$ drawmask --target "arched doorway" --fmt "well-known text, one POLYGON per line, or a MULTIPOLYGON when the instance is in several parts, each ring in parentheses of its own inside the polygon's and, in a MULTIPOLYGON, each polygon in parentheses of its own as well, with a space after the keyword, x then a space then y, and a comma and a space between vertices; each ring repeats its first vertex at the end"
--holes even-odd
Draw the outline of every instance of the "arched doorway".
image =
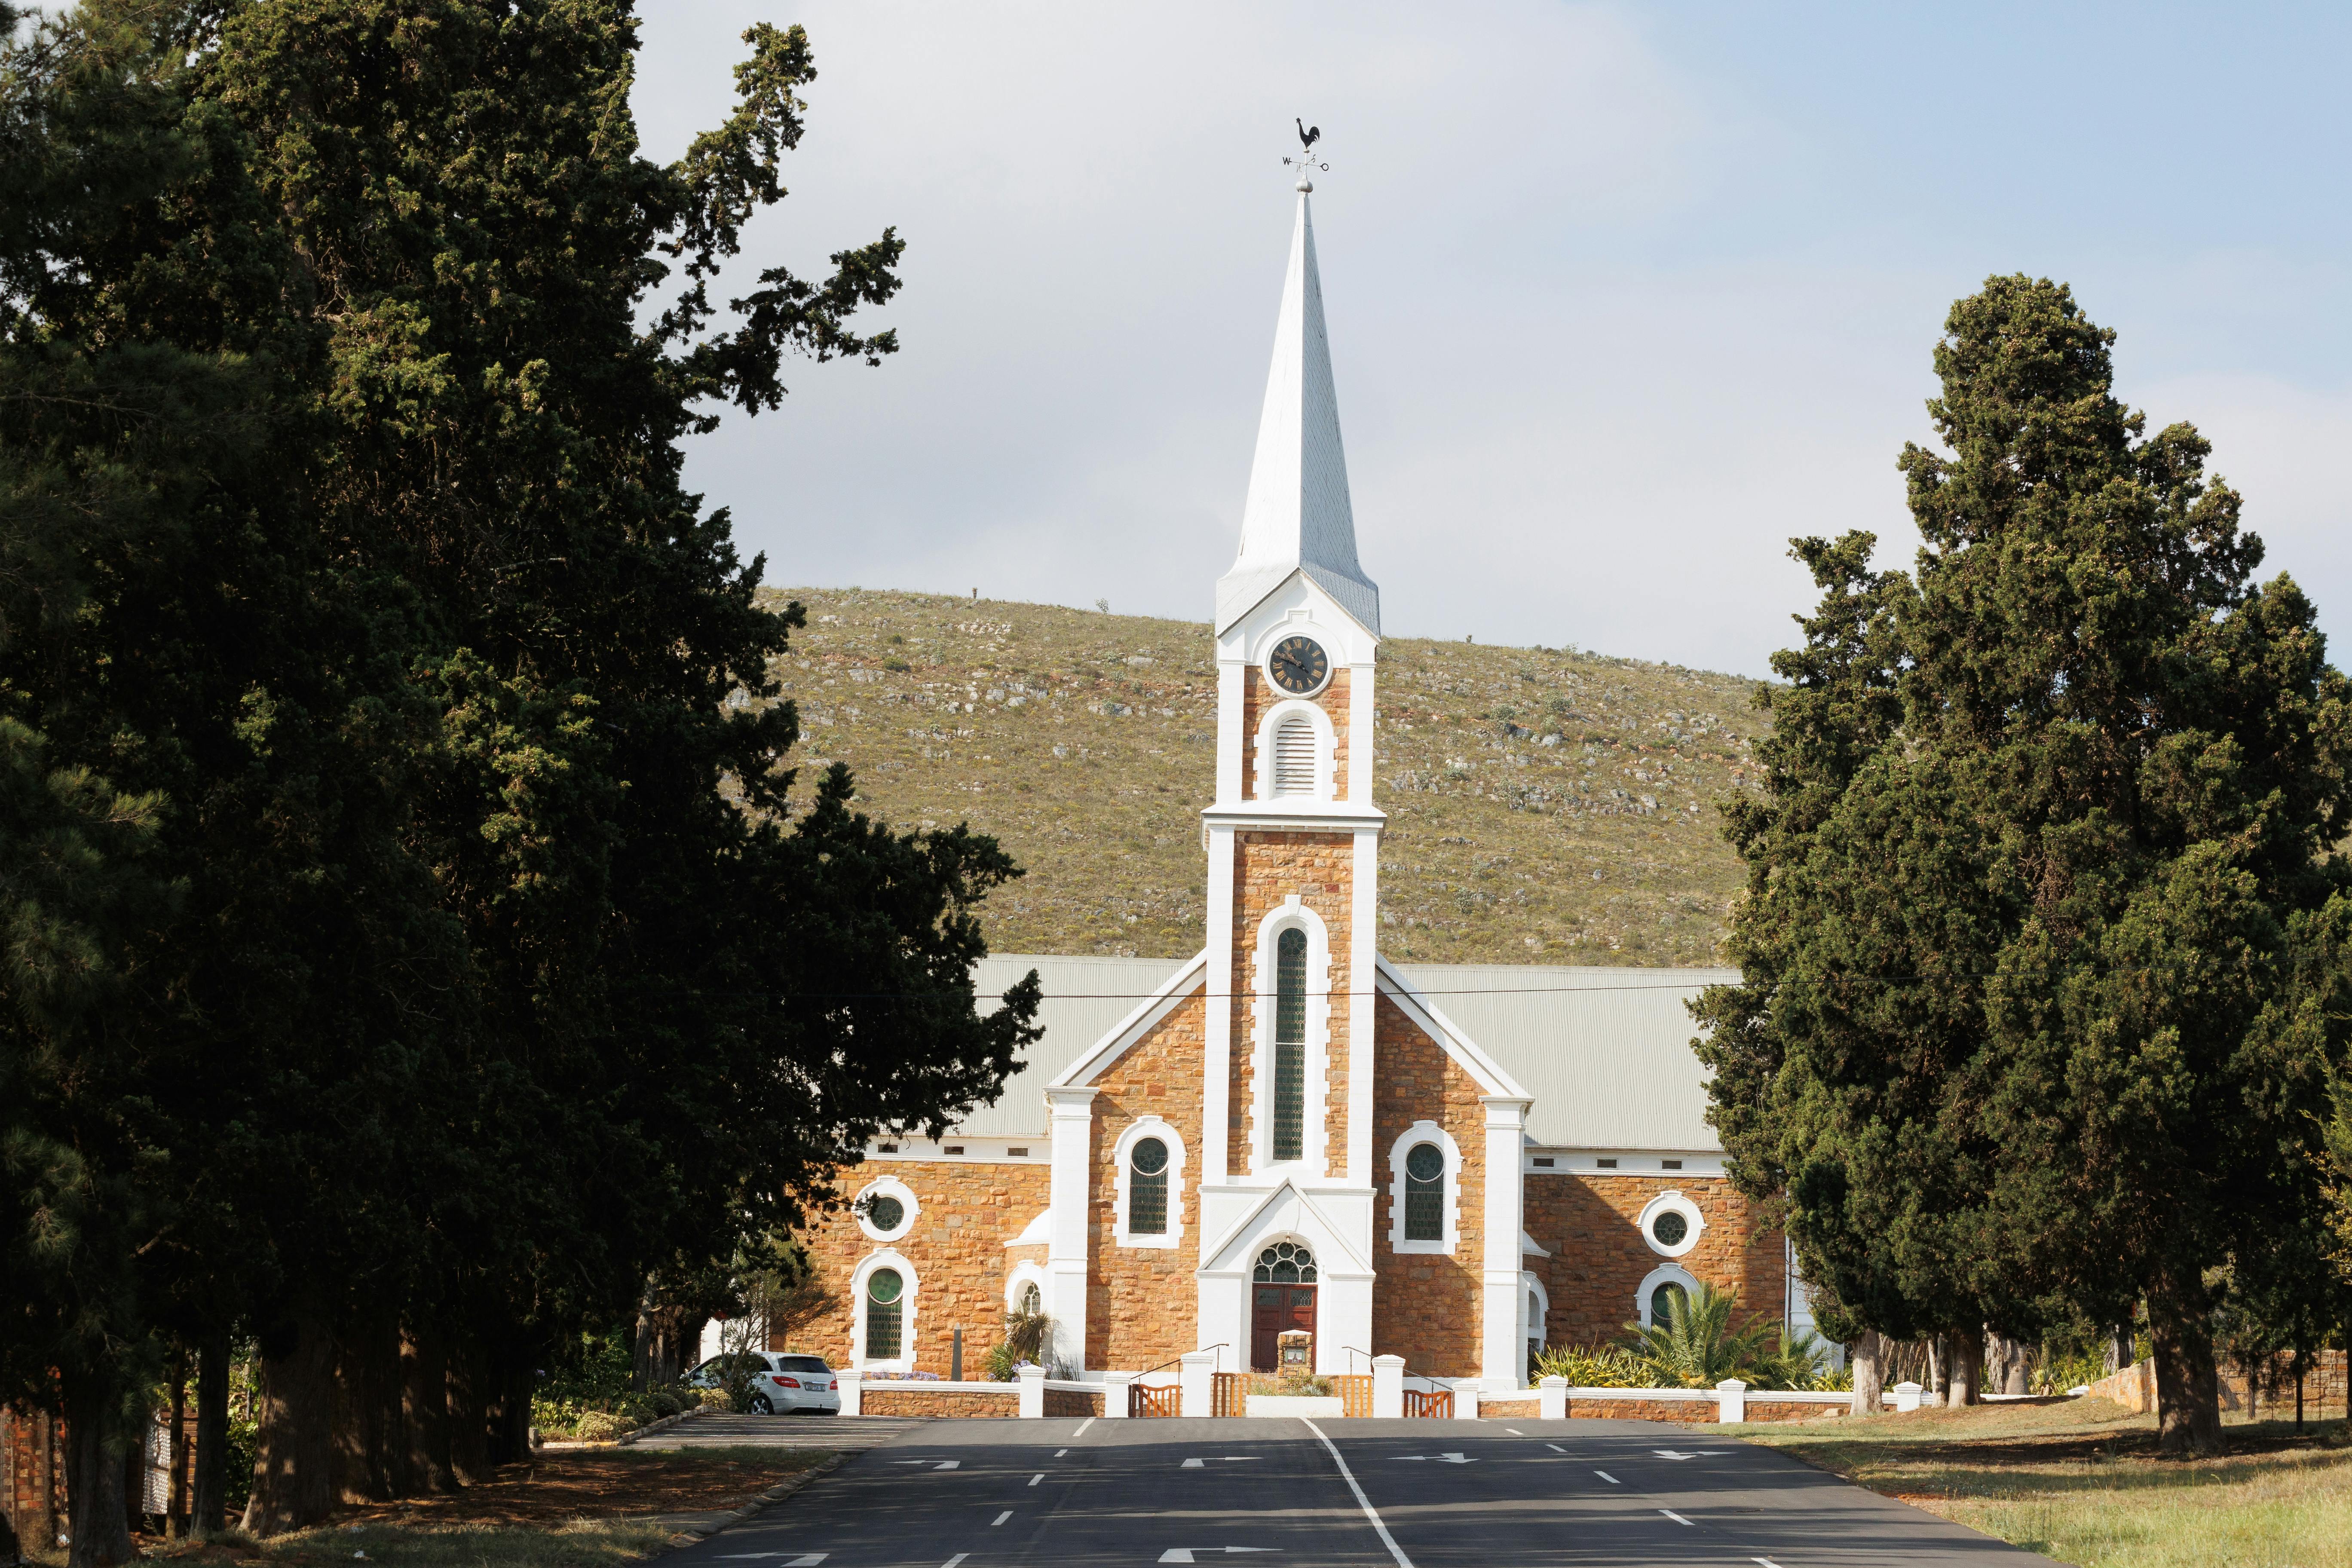
POLYGON ((1307 1247, 1298 1243, 1282 1242, 1263 1250, 1253 1270, 1253 1304, 1250 1366, 1254 1372, 1277 1371, 1277 1335, 1290 1330, 1316 1331, 1317 1264, 1307 1247))

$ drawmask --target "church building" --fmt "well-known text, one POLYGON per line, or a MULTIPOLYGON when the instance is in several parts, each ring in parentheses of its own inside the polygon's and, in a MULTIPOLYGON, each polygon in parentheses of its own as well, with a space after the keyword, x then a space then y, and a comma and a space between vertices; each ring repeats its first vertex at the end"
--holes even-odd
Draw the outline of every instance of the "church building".
POLYGON ((1548 1344, 1596 1344, 1663 1310, 1664 1292, 1704 1281, 1774 1319, 1804 1321, 1782 1241, 1725 1181, 1685 1001, 1732 971, 1391 963, 1378 951, 1382 813, 1373 795, 1381 594, 1358 558, 1306 182, 1303 178, 1237 557, 1214 589, 1218 680, 1216 795, 1201 814, 1208 871, 1205 945, 1187 960, 996 954, 975 977, 984 999, 1040 971, 1045 1034, 1003 1096, 938 1139, 877 1142, 842 1179, 851 1205, 817 1221, 805 1240, 845 1307, 793 1344, 867 1373, 950 1373, 959 1329, 969 1377, 1014 1308, 1051 1316, 1055 1375, 1093 1381, 1214 1349, 1223 1371, 1272 1370, 1282 1333, 1306 1330, 1318 1372, 1365 1372, 1372 1355, 1402 1355, 1411 1374, 1522 1388, 1531 1354, 1548 1344))

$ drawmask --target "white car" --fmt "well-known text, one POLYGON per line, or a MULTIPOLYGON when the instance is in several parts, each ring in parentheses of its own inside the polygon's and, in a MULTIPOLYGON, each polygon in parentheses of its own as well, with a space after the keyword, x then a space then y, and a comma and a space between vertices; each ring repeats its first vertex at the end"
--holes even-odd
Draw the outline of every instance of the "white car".
MULTIPOLYGON (((742 1353, 753 1362, 751 1408, 756 1414, 806 1412, 838 1415, 841 1405, 836 1376, 820 1356, 751 1350, 742 1353)), ((682 1381, 692 1388, 714 1388, 723 1384, 730 1357, 722 1356, 705 1361, 682 1381)))

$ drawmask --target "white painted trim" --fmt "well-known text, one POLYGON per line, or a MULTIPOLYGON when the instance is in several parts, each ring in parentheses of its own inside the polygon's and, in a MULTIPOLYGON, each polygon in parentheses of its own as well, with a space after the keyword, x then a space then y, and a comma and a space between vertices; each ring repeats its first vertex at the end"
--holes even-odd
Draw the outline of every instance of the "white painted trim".
POLYGON ((1052 1125, 1051 1221, 1048 1253, 1046 1306, 1055 1321, 1053 1363, 1074 1370, 1084 1368, 1091 1240, 1091 1152, 1093 1123, 1091 1102, 1097 1091, 1092 1086, 1055 1086, 1045 1091, 1052 1125))
POLYGON ((1374 663, 1369 656, 1350 667, 1349 715, 1349 754, 1343 798, 1349 803, 1369 805, 1372 800, 1374 775, 1374 752, 1377 718, 1374 663))
POLYGON ((1549 1292, 1538 1277, 1533 1271, 1523 1271, 1521 1278, 1523 1307, 1529 1294, 1535 1298, 1535 1313, 1531 1322, 1524 1310, 1522 1314, 1522 1340, 1535 1342, 1538 1350, 1548 1347, 1549 1292))
POLYGON ((917 1340, 917 1316, 920 1295, 919 1276, 912 1264, 894 1248, 885 1247, 868 1255, 854 1270, 851 1281, 854 1312, 850 1366, 861 1373, 869 1371, 912 1371, 917 1340), (886 1267, 897 1270, 902 1278, 900 1349, 898 1356, 875 1359, 866 1357, 867 1296, 866 1286, 871 1274, 886 1267))
POLYGON ((1699 1207, 1677 1189, 1670 1189, 1653 1195, 1640 1212, 1637 1222, 1646 1245, 1661 1257, 1679 1258, 1695 1250, 1707 1222, 1699 1207), (1681 1242, 1672 1247, 1660 1243, 1653 1227, 1659 1215, 1670 1212, 1684 1215, 1688 1226, 1681 1242))
POLYGON ((1676 1265, 1669 1264, 1653 1269, 1643 1280, 1637 1291, 1636 1310, 1638 1321, 1645 1328, 1652 1325, 1650 1302, 1652 1296, 1661 1286, 1670 1283, 1680 1284, 1686 1292, 1695 1296, 1700 1282, 1686 1270, 1676 1265))
POLYGON ((1023 1289, 1033 1285, 1038 1289, 1041 1311, 1048 1297, 1050 1283, 1045 1269, 1034 1261, 1024 1261, 1014 1266, 1008 1275, 1005 1295, 1005 1304, 1008 1313, 1017 1309, 1023 1289))
POLYGON ((1264 917, 1257 930, 1248 984, 1252 998, 1250 1160, 1252 1173, 1291 1172, 1319 1177, 1326 1170, 1326 1103, 1328 1087, 1330 957, 1328 929, 1319 915, 1293 893, 1264 917), (1271 1152, 1274 1110, 1274 1035, 1276 1011, 1277 943, 1282 932, 1294 927, 1306 932, 1307 951, 1303 1128, 1299 1160, 1276 1163, 1271 1152))
POLYGON ((884 1175, 872 1180, 861 1188, 853 1202, 852 1213, 862 1232, 871 1240, 887 1243, 902 1238, 912 1229, 919 1212, 919 1205, 912 1190, 895 1175, 884 1175), (896 1198, 902 1206, 901 1221, 897 1226, 886 1229, 873 1225, 866 1215, 857 1212, 856 1205, 879 1195, 896 1198))
POLYGON ((1007 1247, 1043 1245, 1050 1245, 1051 1234, 1052 1210, 1048 1208, 1038 1212, 1014 1237, 1004 1244, 1007 1247))
POLYGON ((1305 698, 1286 697, 1269 705, 1260 718, 1254 746, 1255 765, 1251 784, 1253 800, 1311 803, 1327 805, 1336 798, 1333 784, 1337 731, 1328 713, 1317 703, 1305 698), (1314 787, 1307 795, 1276 795, 1272 788, 1272 746, 1276 730, 1285 720, 1298 716, 1307 721, 1315 735, 1314 787))
POLYGON ((1412 1124, 1392 1142, 1388 1159, 1391 1180, 1388 1187, 1391 1218, 1389 1236, 1391 1250, 1399 1254, 1454 1255, 1460 1242, 1459 1208, 1463 1157, 1457 1143, 1439 1122, 1423 1119, 1412 1124), (1407 1173, 1405 1162, 1410 1150, 1425 1142, 1437 1143, 1445 1161, 1442 1186, 1442 1234, 1440 1241, 1407 1240, 1404 1232, 1407 1173))
POLYGON ((1526 1091, 1464 1032, 1443 1015, 1383 956, 1377 960, 1377 988, 1386 993, 1406 1016, 1478 1082, 1485 1096, 1528 1099, 1526 1091))
POLYGON ((1243 798, 1242 724, 1248 667, 1240 661, 1223 661, 1218 673, 1217 757, 1214 798, 1221 802, 1237 802, 1243 798))
POLYGON ((1209 956, 1206 949, 1197 953, 1155 992, 1044 1087, 1048 1090, 1089 1085, 1155 1026, 1201 986, 1209 956))
POLYGON ((1180 1246, 1184 1229, 1182 1215, 1185 1187, 1186 1147, 1175 1128, 1155 1113, 1139 1117, 1122 1131, 1114 1147, 1115 1178, 1114 1242, 1117 1246, 1141 1248, 1173 1248, 1180 1246), (1158 1137, 1169 1150, 1167 1231, 1161 1235, 1136 1235, 1129 1230, 1130 1154, 1134 1145, 1146 1137, 1158 1137))
POLYGON ((1482 1095, 1485 1120, 1482 1294, 1484 1298, 1482 1377, 1485 1387, 1521 1387, 1525 1383, 1524 1338, 1519 1330, 1525 1305, 1517 1286, 1524 1268, 1518 1244, 1525 1225, 1521 1163, 1527 1111, 1533 1101, 1523 1095, 1482 1095))
POLYGON ((1370 1261, 1360 1254, 1344 1229, 1316 1199, 1317 1194, 1286 1179, 1278 1183, 1212 1242, 1204 1242, 1197 1272, 1201 1277, 1238 1272, 1245 1279, 1262 1247, 1284 1239, 1302 1240, 1317 1254, 1319 1271, 1327 1277, 1370 1280, 1374 1275, 1370 1261), (1319 1232, 1297 1223, 1284 1228, 1266 1224, 1265 1215, 1287 1195, 1295 1200, 1319 1232))
POLYGON ((1349 1000, 1346 1147, 1343 1177, 1352 1184, 1371 1184, 1372 1132, 1375 1117, 1374 1085, 1377 1069, 1376 1036, 1378 1001, 1376 984, 1365 983, 1377 974, 1379 905, 1379 828, 1360 828, 1354 834, 1350 948, 1346 980, 1349 1000))
POLYGON ((1208 839, 1207 928, 1209 945, 1203 952, 1204 1001, 1202 1116, 1203 1120, 1202 1182, 1218 1184, 1227 1178, 1233 1037, 1234 949, 1233 928, 1234 843, 1232 827, 1211 822, 1204 824, 1208 839))

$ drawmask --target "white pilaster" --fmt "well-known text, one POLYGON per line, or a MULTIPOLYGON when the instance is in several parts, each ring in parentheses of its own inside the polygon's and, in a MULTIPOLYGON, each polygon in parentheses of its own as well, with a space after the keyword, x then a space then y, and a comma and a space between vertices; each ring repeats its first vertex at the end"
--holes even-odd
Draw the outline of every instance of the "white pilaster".
MULTIPOLYGON (((1373 1184, 1372 1150, 1379 892, 1379 826, 1360 827, 1353 837, 1353 875, 1349 967, 1348 1111, 1345 1174, 1349 1185, 1373 1184)), ((1369 732, 1360 731, 1351 741, 1351 756, 1356 746, 1370 751, 1369 732)))
POLYGON ((1045 1090, 1051 1122, 1051 1150, 1047 1310, 1055 1321, 1055 1354, 1074 1372, 1083 1370, 1086 1341, 1088 1258, 1088 1187, 1091 1161, 1091 1100, 1097 1091, 1091 1086, 1051 1088, 1045 1090))
POLYGON ((1207 894, 1202 1103, 1203 1130, 1200 1155, 1201 1182, 1219 1184, 1228 1178, 1227 1156, 1230 1120, 1233 996, 1234 993, 1234 829, 1213 824, 1207 830, 1209 862, 1207 894))
POLYGON ((1238 805, 1245 795, 1243 765, 1244 729, 1244 701, 1248 667, 1237 662, 1223 662, 1218 674, 1217 762, 1214 800, 1221 805, 1238 805))
POLYGON ((1490 1390, 1514 1390, 1524 1386, 1526 1349, 1522 1331, 1520 1238, 1524 1221, 1522 1155, 1526 1113, 1532 1101, 1526 1098, 1480 1097, 1486 1110, 1484 1252, 1482 1286, 1483 1352, 1481 1360, 1483 1384, 1490 1390))
POLYGON ((1372 802, 1376 719, 1374 663, 1369 658, 1350 667, 1349 730, 1349 739, 1345 799, 1349 804, 1370 805, 1372 802))
POLYGON ((1372 1358, 1373 1404, 1372 1415, 1376 1418, 1399 1419, 1402 1417, 1402 1381, 1405 1359, 1395 1355, 1380 1355, 1372 1358))

